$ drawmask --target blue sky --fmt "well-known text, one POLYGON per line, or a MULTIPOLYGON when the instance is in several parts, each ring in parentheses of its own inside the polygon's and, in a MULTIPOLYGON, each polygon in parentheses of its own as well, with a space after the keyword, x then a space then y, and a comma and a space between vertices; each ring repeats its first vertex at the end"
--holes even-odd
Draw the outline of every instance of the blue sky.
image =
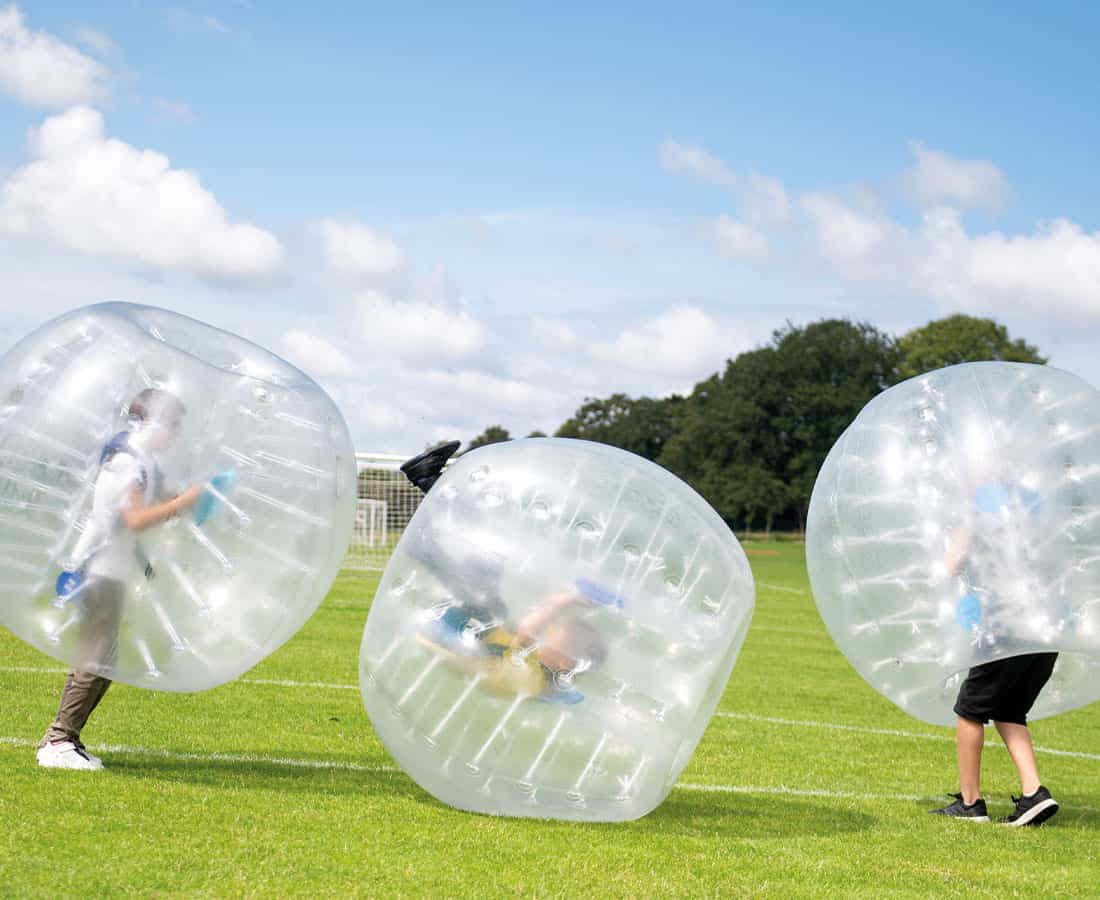
POLYGON ((0 0, 0 283, 10 315, 2 333, 9 342, 39 317, 109 297, 163 305, 246 333, 310 370, 341 402, 360 448, 402 452, 449 433, 465 438, 496 421, 518 433, 557 426, 588 394, 683 391, 784 322, 847 314, 898 331, 954 311, 995 316, 1051 354, 1054 362, 1100 383, 1091 347, 1100 332, 1100 184, 1094 161, 1100 138, 1100 8, 1084 3, 1012 8, 1013 4, 839 4, 817 11, 719 4, 643 10, 627 4, 480 5, 279 4, 255 0, 177 6, 153 2, 7 5, 0 0), (113 223, 145 149, 163 155, 167 169, 193 172, 192 190, 210 202, 197 220, 183 194, 148 193, 157 226, 113 223), (103 192, 90 191, 86 166, 26 140, 52 119, 52 133, 78 134, 84 160, 107 171, 103 192), (236 240, 233 259, 196 248, 195 228, 206 222, 220 245, 236 240), (29 67, 52 52, 72 63, 32 78, 29 67), (427 321, 443 335, 440 353, 415 333, 427 321))

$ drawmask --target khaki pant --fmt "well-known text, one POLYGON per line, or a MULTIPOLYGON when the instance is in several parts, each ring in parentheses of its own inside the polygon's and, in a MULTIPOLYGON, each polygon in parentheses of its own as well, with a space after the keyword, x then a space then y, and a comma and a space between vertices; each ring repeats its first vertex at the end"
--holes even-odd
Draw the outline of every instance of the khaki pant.
POLYGON ((89 717, 99 703, 111 684, 111 680, 96 673, 111 670, 117 654, 118 636, 125 590, 124 583, 110 579, 92 578, 77 602, 83 605, 78 642, 78 665, 68 674, 62 693, 57 717, 45 733, 40 746, 48 742, 70 741, 81 747, 80 734, 89 717))

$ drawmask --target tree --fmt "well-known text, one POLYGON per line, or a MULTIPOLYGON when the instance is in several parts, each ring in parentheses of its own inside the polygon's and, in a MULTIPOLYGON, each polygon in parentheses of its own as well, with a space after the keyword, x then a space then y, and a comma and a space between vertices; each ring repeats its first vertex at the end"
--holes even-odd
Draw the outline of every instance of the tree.
POLYGON ((768 529, 778 516, 790 516, 801 529, 816 475, 829 449, 868 400, 896 380, 899 355, 894 339, 867 324, 838 320, 823 320, 800 328, 789 324, 774 333, 769 346, 744 353, 728 363, 724 372, 700 383, 684 404, 679 431, 668 440, 658 461, 690 482, 727 519, 751 525, 762 518, 768 529))
POLYGON ((957 314, 933 321, 904 335, 898 342, 901 357, 899 375, 903 380, 942 367, 967 362, 995 360, 1045 364, 1048 360, 1039 354, 1038 348, 1021 339, 1011 340, 1005 327, 992 319, 957 314))
POLYGON ((779 433, 784 451, 782 477, 789 487, 800 530, 803 526, 814 482, 829 450, 867 402, 897 380, 899 353, 895 339, 866 323, 855 323, 845 320, 823 320, 798 329, 790 324, 775 333, 776 361, 771 384, 785 387, 787 391, 771 391, 770 420, 779 433))
POLYGON ((508 430, 499 425, 491 425, 469 442, 464 452, 468 452, 479 447, 490 444, 508 441, 512 439, 508 430))
POLYGON ((528 438, 543 438, 548 437, 546 433, 540 430, 534 430, 527 435, 528 438))
POLYGON ((554 436, 585 439, 612 445, 652 460, 657 459, 667 441, 678 428, 683 398, 677 395, 662 399, 643 397, 633 399, 625 394, 618 393, 606 398, 587 398, 582 406, 556 432, 554 436))

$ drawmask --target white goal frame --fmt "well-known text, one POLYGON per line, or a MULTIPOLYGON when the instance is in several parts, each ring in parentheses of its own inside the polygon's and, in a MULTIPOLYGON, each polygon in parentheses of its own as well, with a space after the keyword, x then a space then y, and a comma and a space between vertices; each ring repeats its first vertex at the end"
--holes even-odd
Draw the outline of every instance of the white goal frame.
POLYGON ((371 571, 383 571, 395 546, 424 496, 400 471, 400 465, 415 454, 401 455, 366 453, 356 453, 357 471, 357 502, 356 517, 351 540, 344 561, 344 568, 371 571))

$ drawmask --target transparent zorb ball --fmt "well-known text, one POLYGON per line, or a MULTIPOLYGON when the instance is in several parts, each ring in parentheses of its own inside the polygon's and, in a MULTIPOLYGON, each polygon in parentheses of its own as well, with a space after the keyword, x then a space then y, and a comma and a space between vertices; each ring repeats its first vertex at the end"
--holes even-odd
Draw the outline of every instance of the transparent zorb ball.
POLYGON ((1030 715, 1038 719, 1100 699, 1100 393, 1074 375, 1044 366, 987 361, 953 366, 911 379, 880 394, 864 408, 831 450, 814 485, 807 525, 807 559, 814 596, 826 626, 849 661, 873 687, 916 718, 949 725, 958 688, 970 667, 1006 657, 1056 651, 1061 654, 1054 674, 1030 715))
POLYGON ((560 439, 526 439, 483 447, 459 458, 432 487, 401 538, 377 592, 363 636, 360 661, 361 687, 367 711, 382 741, 404 770, 437 798, 462 809, 505 815, 623 821, 643 815, 662 801, 691 757, 725 687, 751 617, 755 593, 747 559, 729 528, 693 490, 665 470, 639 457, 602 444, 560 439))
POLYGON ((69 665, 137 686, 189 692, 222 684, 250 668, 291 637, 322 601, 339 567, 349 539, 356 502, 355 460, 345 422, 324 390, 286 361, 237 336, 167 310, 122 303, 104 303, 65 314, 27 336, 0 360, 0 622, 30 644, 69 665), (146 506, 156 505, 195 484, 206 486, 198 503, 174 519, 136 531, 124 521, 135 490, 146 506))

